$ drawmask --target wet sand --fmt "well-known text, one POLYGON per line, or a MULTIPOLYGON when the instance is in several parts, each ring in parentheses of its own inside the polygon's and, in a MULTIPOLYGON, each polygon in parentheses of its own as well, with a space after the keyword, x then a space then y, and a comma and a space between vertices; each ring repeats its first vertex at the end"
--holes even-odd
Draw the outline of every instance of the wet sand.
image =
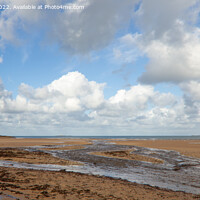
MULTIPOLYGON (((152 199, 172 199, 181 200, 200 199, 200 195, 196 194, 191 194, 183 192, 176 192, 171 190, 154 187, 143 184, 139 184, 119 179, 110 178, 103 176, 83 174, 72 172, 66 172, 65 170, 55 171, 48 171, 25 169, 17 169, 11 166, 8 168, 0 167, 0 199, 23 199, 70 199, 74 200, 81 199, 93 199, 97 200, 104 199, 125 199, 129 200, 152 199), (11 195, 10 197, 5 195, 11 195)), ((72 139, 28 139, 0 138, 0 145, 3 149, 5 154, 0 152, 1 157, 0 159, 9 159, 15 161, 21 162, 38 163, 52 163, 51 154, 49 154, 49 162, 46 156, 46 152, 53 152, 58 156, 56 162, 53 164, 60 164, 64 161, 69 162, 70 158, 74 158, 72 162, 82 161, 84 165, 95 167, 100 167, 106 165, 112 170, 112 164, 118 169, 127 165, 126 159, 131 166, 132 161, 135 168, 140 168, 140 162, 128 160, 128 159, 109 158, 102 156, 88 155, 88 152, 94 152, 94 150, 99 150, 96 152, 103 152, 102 150, 110 149, 104 152, 112 152, 111 150, 116 151, 116 145, 107 145, 101 141, 98 142, 92 146, 92 140, 72 139), (32 146, 43 146, 45 151, 41 153, 42 157, 35 149, 29 149, 32 150, 22 156, 24 149, 15 148, 21 146, 25 147, 32 146), (5 153, 6 147, 15 147, 10 155, 5 153), (63 150, 59 155, 58 150, 63 150), (52 145, 59 145, 57 146, 50 146, 52 145), (18 160, 16 159, 21 156, 18 160)), ((181 149, 181 144, 183 152, 193 153, 189 155, 199 152, 195 148, 199 143, 200 141, 196 140, 183 142, 183 141, 157 141, 157 147, 155 141, 129 141, 131 140, 124 141, 114 140, 119 146, 119 151, 129 151, 129 146, 127 145, 145 146, 153 148, 171 148, 175 147, 181 149), (189 145, 185 148, 186 143, 189 145), (165 146, 162 146, 164 142, 165 146)), ((151 164, 148 170, 148 165, 142 162, 147 171, 158 164, 151 164)), ((137 148, 136 151, 140 151, 145 150, 137 148)), ((176 174, 176 169, 171 171, 176 174)), ((113 156, 121 156, 121 154, 115 155, 113 156)), ((181 170, 182 170, 177 169, 179 174, 181 170)))
POLYGON ((200 140, 113 140, 116 144, 123 145, 136 145, 136 146, 152 148, 161 149, 172 150, 177 151, 184 155, 197 158, 200 158, 200 140))
POLYGON ((82 199, 87 200, 91 199, 98 200, 137 200, 144 199, 153 200, 170 199, 183 200, 198 199, 197 195, 188 194, 181 192, 173 192, 169 190, 160 189, 155 187, 151 187, 146 185, 142 185, 122 180, 112 179, 112 178, 96 176, 70 172, 54 172, 44 171, 26 170, 10 168, 9 170, 6 168, 0 168, 0 191, 4 194, 8 194, 16 197, 21 200, 26 199, 49 199, 49 200, 53 199, 62 200, 66 199, 75 200, 82 199))
POLYGON ((18 148, 2 148, 4 149, 0 149, 0 160, 11 161, 22 163, 37 164, 46 164, 63 165, 63 166, 70 165, 79 165, 82 163, 67 160, 58 158, 51 155, 50 154, 38 151, 31 151, 25 150, 18 148))
POLYGON ((107 157, 123 159, 133 160, 144 161, 154 163, 163 163, 163 161, 159 159, 154 158, 146 156, 138 155, 139 154, 134 154, 134 149, 130 150, 113 151, 101 152, 94 152, 90 154, 94 155, 98 155, 107 157))

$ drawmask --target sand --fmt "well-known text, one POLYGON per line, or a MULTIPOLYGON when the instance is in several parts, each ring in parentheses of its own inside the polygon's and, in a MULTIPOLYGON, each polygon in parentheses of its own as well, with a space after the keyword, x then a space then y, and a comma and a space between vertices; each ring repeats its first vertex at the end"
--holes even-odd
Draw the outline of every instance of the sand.
POLYGON ((49 151, 58 150, 68 150, 83 149, 84 147, 85 146, 77 145, 73 145, 71 146, 65 146, 61 147, 63 146, 59 147, 55 147, 57 148, 52 147, 48 148, 39 148, 42 150, 51 150, 49 151))
POLYGON ((142 185, 122 180, 90 175, 86 175, 78 173, 66 172, 54 172, 44 171, 28 170, 9 168, 11 169, 0 168, 0 191, 4 194, 9 194, 16 197, 20 199, 37 199, 41 200, 46 199, 51 200, 55 199, 60 200, 68 199, 73 200, 83 199, 84 200, 140 200, 144 199, 153 200, 169 199, 178 200, 184 200, 199 199, 200 197, 196 195, 188 194, 181 192, 175 192, 145 185, 142 185))
POLYGON ((18 162, 22 163, 37 164, 47 164, 64 165, 62 166, 71 165, 79 165, 82 164, 78 162, 61 159, 58 158, 46 153, 42 152, 34 151, 36 152, 30 152, 25 150, 14 148, 2 148, 4 149, 0 149, 0 160, 4 160, 18 162))
MULTIPOLYGON (((109 199, 120 200, 138 200, 142 199, 155 200, 167 199, 180 200, 200 199, 200 195, 189 194, 182 192, 176 192, 155 187, 133 183, 123 180, 110 178, 63 171, 55 172, 35 170, 22 169, 8 168, 0 167, 0 196, 4 199, 14 199, 5 195, 10 195, 21 200, 26 199, 46 199, 50 200, 53 199, 62 200, 66 199, 75 200, 81 199, 88 200, 105 200, 109 199)), ((68 144, 66 145, 72 145, 68 148, 81 148, 86 144, 91 144, 91 140, 73 139, 26 139, 4 138, 0 138, 0 145, 3 149, 0 150, 1 159, 9 159, 21 162, 38 163, 49 163, 53 162, 58 163, 62 163, 63 159, 54 160, 48 155, 39 155, 36 153, 30 154, 16 147, 24 146, 59 145, 68 144), (6 150, 10 151, 9 147, 12 147, 10 154, 5 152, 6 150)), ((116 144, 121 144, 142 146, 154 148, 169 149, 178 151, 187 155, 198 157, 200 152, 200 141, 196 140, 185 141, 177 140, 147 141, 131 140, 123 141, 115 140, 116 144)), ((60 148, 66 148, 61 146, 60 148)))
POLYGON ((39 146, 56 145, 84 145, 91 144, 90 140, 88 139, 78 139, 54 138, 49 139, 43 138, 38 139, 20 138, 14 138, 0 137, 0 147, 18 147, 35 146, 39 146))
POLYGON ((130 150, 125 150, 115 151, 99 152, 95 152, 91 153, 91 154, 103 156, 115 158, 125 159, 132 160, 136 160, 148 162, 155 163, 163 163, 163 161, 159 159, 154 158, 141 155, 134 154, 134 149, 130 150))
POLYGON ((161 149, 172 150, 177 151, 184 155, 197 158, 200 158, 200 140, 113 140, 116 144, 123 145, 132 145, 144 147, 154 148, 161 149))

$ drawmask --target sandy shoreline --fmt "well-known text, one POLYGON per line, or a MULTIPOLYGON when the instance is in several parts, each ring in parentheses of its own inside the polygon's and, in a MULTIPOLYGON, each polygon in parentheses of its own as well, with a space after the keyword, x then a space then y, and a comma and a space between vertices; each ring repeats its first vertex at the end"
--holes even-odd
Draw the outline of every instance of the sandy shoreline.
MULTIPOLYGON (((115 199, 150 199, 173 199, 180 200, 200 199, 199 195, 190 194, 182 192, 176 192, 155 187, 133 183, 127 181, 104 177, 84 174, 60 171, 56 172, 22 169, 0 167, 0 195, 10 195, 22 199, 70 199, 115 199)), ((35 146, 51 147, 51 145, 61 145, 61 146, 53 149, 80 149, 85 145, 90 145, 92 140, 88 139, 26 139, 4 138, 0 138, 0 147, 4 149, 10 147, 14 148, 15 155, 12 155, 9 159, 20 162, 32 162, 38 163, 37 162, 43 163, 54 162, 52 160, 37 154, 20 154, 18 147, 35 146), (64 148, 62 145, 70 145, 64 148), (21 156, 21 158, 16 158, 21 156)), ((113 140, 116 144, 143 146, 153 148, 175 150, 185 154, 186 155, 199 158, 200 152, 200 140, 159 140, 127 140, 125 141, 113 140)), ((6 158, 4 157, 0 151, 1 160, 6 158)), ((55 164, 61 162, 56 159, 55 164)), ((8 197, 4 199, 9 199, 8 197)))
POLYGON ((35 138, 37 139, 31 138, 14 138, 0 137, 0 147, 18 147, 35 146, 39 146, 56 145, 86 145, 91 143, 91 140, 89 139, 81 139, 59 138, 50 138, 52 139, 45 138, 35 138))

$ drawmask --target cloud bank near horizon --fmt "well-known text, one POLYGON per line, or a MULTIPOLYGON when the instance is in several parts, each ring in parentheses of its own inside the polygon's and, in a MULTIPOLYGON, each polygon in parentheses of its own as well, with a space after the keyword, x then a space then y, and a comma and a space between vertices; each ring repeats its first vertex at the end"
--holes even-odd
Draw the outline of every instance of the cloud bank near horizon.
POLYGON ((199 115, 200 101, 199 93, 200 85, 195 82, 188 84, 183 84, 182 88, 185 92, 182 99, 170 93, 162 93, 155 90, 153 86, 147 85, 135 85, 126 90, 124 89, 120 90, 113 96, 107 99, 104 98, 104 91, 105 83, 98 83, 94 81, 89 81, 84 75, 79 72, 69 72, 69 73, 40 88, 35 88, 23 83, 19 87, 19 93, 14 100, 11 93, 5 89, 2 82, 0 85, 0 97, 1 127, 6 127, 15 126, 17 129, 28 128, 32 129, 36 127, 43 128, 41 127, 48 126, 47 132, 56 128, 61 129, 65 127, 72 127, 69 129, 84 128, 89 128, 93 130, 98 129, 105 129, 106 133, 110 134, 115 130, 118 135, 121 131, 130 134, 133 129, 135 133, 150 129, 158 134, 160 129, 167 128, 172 130, 181 128, 188 129, 198 124, 200 119, 199 115))

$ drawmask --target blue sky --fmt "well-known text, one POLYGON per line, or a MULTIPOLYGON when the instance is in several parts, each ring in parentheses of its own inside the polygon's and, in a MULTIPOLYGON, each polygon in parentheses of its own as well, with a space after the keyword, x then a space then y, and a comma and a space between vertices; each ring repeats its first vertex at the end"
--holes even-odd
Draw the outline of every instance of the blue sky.
MULTIPOLYGON (((84 10, 15 10, 13 6, 49 4, 47 0, 28 1, 22 0, 5 0, 4 3, 10 6, 10 10, 1 10, 0 19, 0 134, 7 135, 58 135, 63 134, 74 135, 199 135, 200 111, 200 55, 200 36, 199 21, 200 3, 196 0, 188 1, 184 0, 166 1, 151 0, 147 1, 137 0, 104 0, 100 1, 88 0, 75 0, 71 2, 78 6, 84 6, 84 10)), ((51 5, 68 5, 70 2, 66 0, 52 0, 51 5)))

